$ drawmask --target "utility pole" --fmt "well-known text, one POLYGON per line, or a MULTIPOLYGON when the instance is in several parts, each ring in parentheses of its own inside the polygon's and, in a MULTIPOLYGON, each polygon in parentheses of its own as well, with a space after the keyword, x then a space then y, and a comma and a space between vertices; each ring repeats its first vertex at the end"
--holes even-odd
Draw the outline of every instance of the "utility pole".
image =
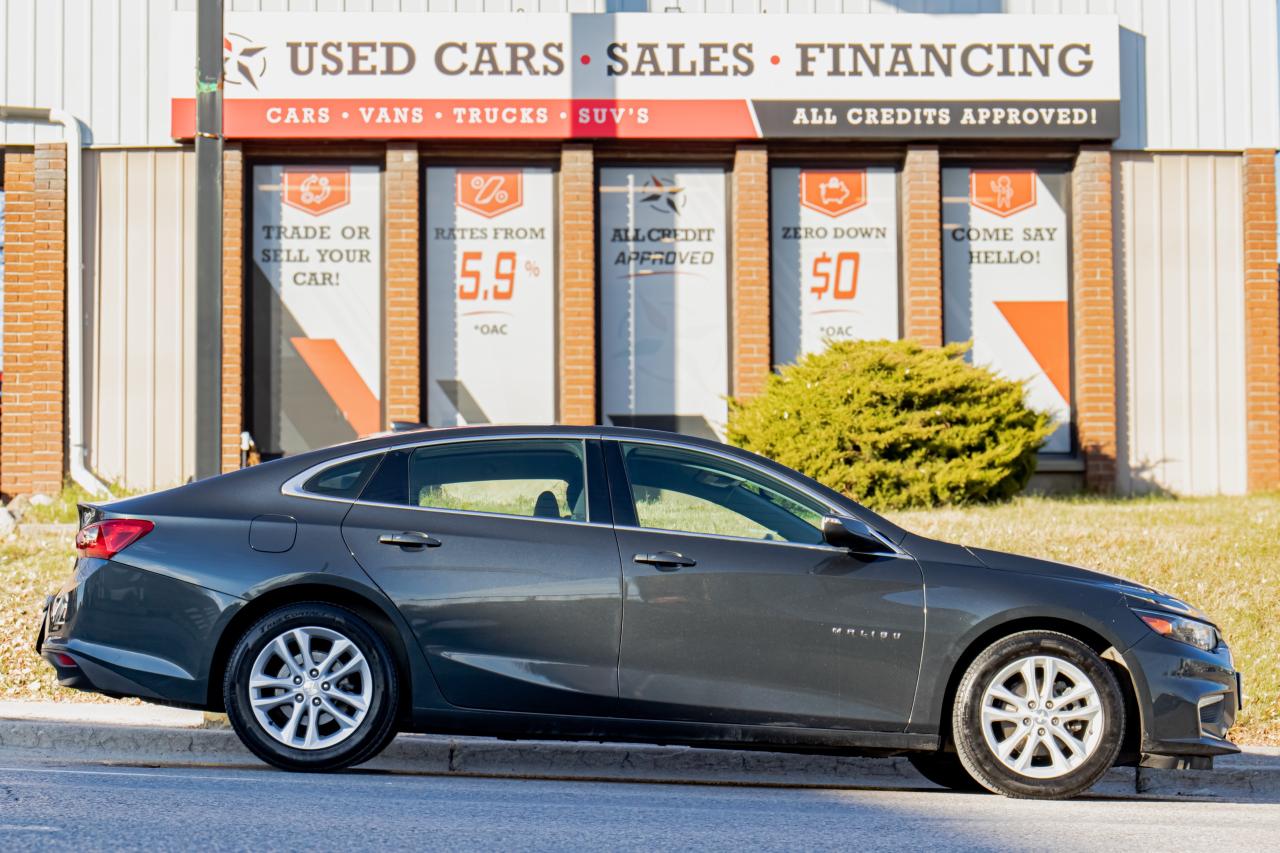
POLYGON ((198 0, 196 43, 196 213, 195 224, 196 298, 195 477, 201 479, 216 475, 221 469, 222 301, 222 208, 223 177, 222 100, 223 68, 223 0, 198 0))

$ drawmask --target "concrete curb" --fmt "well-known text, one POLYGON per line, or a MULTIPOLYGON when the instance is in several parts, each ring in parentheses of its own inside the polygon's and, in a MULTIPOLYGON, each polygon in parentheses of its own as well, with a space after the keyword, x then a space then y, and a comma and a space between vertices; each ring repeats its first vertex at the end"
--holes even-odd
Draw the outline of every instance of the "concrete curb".
MULTIPOLYGON (((915 771, 905 758, 863 758, 643 745, 572 742, 512 742, 478 738, 402 735, 379 757, 361 767, 366 770, 431 775, 514 778, 762 786, 904 789, 935 788, 915 771)), ((262 766, 228 729, 184 728, 126 725, 93 725, 42 720, 0 719, 0 749, 24 751, 32 757, 57 762, 94 762, 140 764, 150 766, 262 766)), ((1280 762, 1263 755, 1260 763, 1203 771, 1183 771, 1113 768, 1090 793, 1097 795, 1123 797, 1238 799, 1280 801, 1280 762)))

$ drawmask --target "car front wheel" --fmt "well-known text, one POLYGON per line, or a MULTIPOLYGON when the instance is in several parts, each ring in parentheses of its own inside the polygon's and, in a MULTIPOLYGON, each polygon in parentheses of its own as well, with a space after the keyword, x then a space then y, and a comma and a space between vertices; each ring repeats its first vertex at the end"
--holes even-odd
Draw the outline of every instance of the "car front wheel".
POLYGON ((368 761, 394 738, 399 689, 396 671, 386 644, 370 625, 351 611, 324 603, 304 603, 286 606, 264 616, 239 639, 231 655, 224 679, 225 706, 231 724, 248 749, 265 761, 284 770, 331 771, 368 761))
POLYGON ((958 757, 967 771, 982 787, 1011 797, 1053 799, 1071 797, 1091 788, 1113 764, 1120 750, 1125 724, 1124 704, 1118 683, 1107 664, 1089 647, 1068 635, 1049 631, 1024 631, 997 641, 975 658, 959 684, 953 709, 952 732, 958 757))

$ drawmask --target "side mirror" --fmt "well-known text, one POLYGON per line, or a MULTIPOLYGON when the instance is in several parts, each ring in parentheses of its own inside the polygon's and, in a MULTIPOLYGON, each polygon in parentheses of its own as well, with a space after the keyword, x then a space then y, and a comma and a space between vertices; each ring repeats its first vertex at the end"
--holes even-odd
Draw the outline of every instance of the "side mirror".
POLYGON ((883 539, 877 535, 871 527, 862 521, 852 518, 832 515, 824 517, 822 523, 823 541, 834 547, 844 548, 855 553, 883 553, 891 549, 883 539))

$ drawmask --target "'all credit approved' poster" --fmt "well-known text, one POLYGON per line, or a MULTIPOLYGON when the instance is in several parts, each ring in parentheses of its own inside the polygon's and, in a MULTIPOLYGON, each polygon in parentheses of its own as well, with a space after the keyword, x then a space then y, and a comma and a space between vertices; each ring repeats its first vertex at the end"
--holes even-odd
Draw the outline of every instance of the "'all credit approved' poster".
POLYGON ((896 174, 891 167, 857 169, 774 168, 771 179, 773 356, 776 363, 792 363, 804 354, 823 350, 829 340, 898 338, 899 301, 896 174))
POLYGON ((556 421, 555 356, 554 180, 550 168, 470 168, 434 167, 427 169, 426 194, 427 221, 428 421, 432 426, 493 423, 550 423, 556 421))
POLYGON ((1065 209, 1066 173, 1032 169, 987 169, 955 167, 943 169, 944 330, 947 341, 973 340, 972 359, 1026 385, 1028 403, 1033 408, 1050 413, 1059 426, 1041 450, 1053 453, 1070 453, 1071 386, 1068 299, 1069 280, 1067 218, 1065 209))
POLYGON ((720 436, 727 416, 725 397, 728 391, 728 321, 726 245, 726 182, 724 169, 662 166, 608 167, 600 170, 600 256, 602 391, 603 413, 609 424, 672 430, 707 437, 720 436))

